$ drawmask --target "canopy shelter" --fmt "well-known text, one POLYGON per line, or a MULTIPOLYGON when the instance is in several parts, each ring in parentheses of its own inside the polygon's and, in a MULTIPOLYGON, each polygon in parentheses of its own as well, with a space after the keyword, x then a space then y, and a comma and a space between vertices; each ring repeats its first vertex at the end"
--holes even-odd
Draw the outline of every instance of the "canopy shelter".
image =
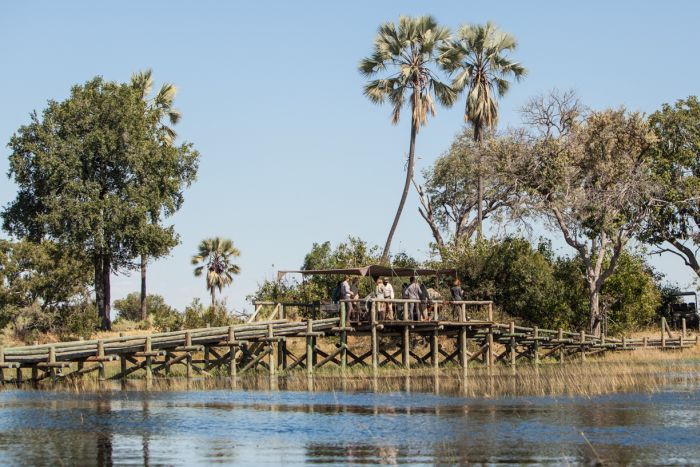
POLYGON ((378 277, 382 276, 399 277, 424 276, 435 276, 444 275, 456 277, 456 269, 432 269, 416 268, 390 267, 379 265, 367 265, 369 266, 354 268, 325 269, 311 270, 288 270, 278 271, 277 276, 278 281, 283 279, 286 274, 295 273, 306 275, 343 275, 368 277, 378 277))

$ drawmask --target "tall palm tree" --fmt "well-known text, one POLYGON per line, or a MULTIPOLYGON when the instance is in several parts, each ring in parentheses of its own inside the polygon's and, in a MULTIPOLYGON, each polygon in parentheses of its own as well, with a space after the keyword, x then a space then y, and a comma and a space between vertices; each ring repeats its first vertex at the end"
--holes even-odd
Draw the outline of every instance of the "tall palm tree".
POLYGON ((387 101, 393 106, 391 118, 393 124, 398 124, 401 111, 408 98, 411 109, 411 132, 406 177, 402 196, 383 251, 382 262, 388 261, 392 240, 400 218, 408 193, 413 175, 416 136, 421 125, 426 125, 428 114, 435 115, 434 95, 441 104, 451 107, 458 94, 447 84, 441 82, 436 73, 438 49, 449 39, 450 34, 447 28, 439 26, 432 16, 415 17, 401 16, 398 25, 388 21, 380 26, 374 42, 374 49, 371 55, 361 60, 358 70, 365 76, 369 78, 385 72, 385 76, 368 82, 365 86, 364 93, 372 102, 380 104, 387 101))
MULTIPOLYGON (((152 112, 158 123, 161 142, 171 146, 177 135, 171 125, 177 124, 181 117, 180 112, 173 107, 175 97, 177 90, 174 84, 170 83, 163 84, 158 92, 153 98, 149 98, 153 87, 152 70, 148 70, 132 74, 131 80, 131 86, 137 90, 141 95, 141 99, 145 102, 147 111, 152 112)), ((148 254, 142 253, 140 259, 141 281, 140 308, 141 320, 147 320, 147 289, 146 285, 148 254)), ((157 217, 157 212, 151 215, 157 217)))
POLYGON ((206 269, 206 286, 208 291, 210 291, 213 305, 215 304, 216 290, 221 292, 224 287, 232 283, 234 275, 240 274, 240 267, 232 263, 232 259, 240 256, 240 252, 233 244, 231 240, 218 237, 206 239, 201 241, 198 247, 199 252, 192 257, 191 263, 198 266, 194 269, 194 275, 197 277, 201 276, 206 269))
MULTIPOLYGON (((509 77, 518 81, 526 75, 526 69, 517 62, 512 61, 507 54, 517 48, 517 41, 513 36, 501 30, 490 21, 483 25, 462 25, 458 31, 456 39, 444 43, 441 48, 440 63, 445 70, 451 73, 456 73, 452 82, 453 88, 458 92, 467 91, 464 119, 473 126, 475 142, 480 146, 485 130, 495 128, 498 120, 498 98, 503 97, 510 87, 509 77)), ((479 167, 478 185, 477 226, 478 237, 482 238, 483 204, 483 178, 479 167)))

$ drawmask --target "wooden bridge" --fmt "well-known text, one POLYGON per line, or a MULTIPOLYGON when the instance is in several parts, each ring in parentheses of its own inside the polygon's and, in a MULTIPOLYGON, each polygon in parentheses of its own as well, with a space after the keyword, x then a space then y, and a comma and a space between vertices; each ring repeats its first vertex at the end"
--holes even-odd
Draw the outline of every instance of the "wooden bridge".
POLYGON ((327 365, 335 365, 343 370, 357 366, 366 366, 373 369, 394 365, 398 367, 429 366, 436 368, 452 365, 461 368, 466 376, 470 362, 491 366, 498 364, 515 365, 523 361, 537 364, 545 360, 563 363, 571 358, 583 362, 589 357, 612 351, 629 351, 642 348, 679 349, 697 345, 697 335, 692 339, 687 337, 685 325, 675 337, 663 319, 659 337, 642 339, 598 337, 583 332, 542 329, 494 322, 492 302, 483 301, 435 302, 430 304, 414 300, 344 300, 335 305, 259 302, 251 319, 244 324, 141 335, 121 335, 117 337, 7 348, 0 347, 0 383, 13 383, 67 380, 95 372, 99 380, 122 379, 138 374, 149 380, 155 377, 169 377, 176 366, 184 368, 184 376, 223 374, 234 377, 246 372, 263 371, 271 375, 303 368, 310 376, 316 370, 327 365), (418 318, 410 312, 414 309, 421 314, 418 318), (115 369, 114 374, 107 375, 107 368, 115 369))

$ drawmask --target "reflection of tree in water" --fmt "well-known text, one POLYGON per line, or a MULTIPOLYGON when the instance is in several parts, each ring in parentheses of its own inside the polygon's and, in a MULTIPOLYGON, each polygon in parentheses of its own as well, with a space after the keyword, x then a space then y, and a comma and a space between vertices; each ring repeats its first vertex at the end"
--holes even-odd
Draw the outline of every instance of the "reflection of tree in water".
POLYGON ((109 422, 111 418, 112 407, 110 398, 106 397, 97 401, 95 410, 96 414, 96 419, 100 426, 96 427, 96 443, 97 449, 96 464, 99 466, 112 466, 113 462, 113 455, 112 432, 109 422))
POLYGON ((360 444, 341 444, 311 443, 306 446, 306 459, 312 463, 331 464, 336 463, 365 464, 369 463, 378 464, 394 464, 414 460, 418 452, 410 452, 405 446, 397 446, 388 444, 384 445, 360 444))

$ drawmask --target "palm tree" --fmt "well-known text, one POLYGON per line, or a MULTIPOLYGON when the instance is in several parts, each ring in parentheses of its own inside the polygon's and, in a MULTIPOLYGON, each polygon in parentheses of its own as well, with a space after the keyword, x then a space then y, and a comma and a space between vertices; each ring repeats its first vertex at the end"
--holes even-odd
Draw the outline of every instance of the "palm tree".
MULTIPOLYGON (((451 86, 458 92, 468 90, 464 118, 473 128, 475 141, 480 145, 485 130, 495 128, 498 118, 498 104, 497 99, 505 95, 510 86, 509 77, 518 81, 526 75, 526 69, 518 63, 511 60, 506 53, 517 49, 517 41, 513 36, 500 30, 490 21, 483 25, 462 25, 458 31, 456 40, 445 42, 441 48, 440 63, 447 72, 456 73, 451 86)), ((478 238, 482 238, 483 204, 483 178, 479 167, 478 185, 477 226, 478 238)))
POLYGON ((388 101, 393 106, 391 120, 394 125, 399 122, 401 111, 408 97, 411 109, 411 131, 406 178, 401 199, 383 251, 382 262, 388 262, 391 243, 405 203, 413 176, 416 135, 421 125, 426 125, 428 114, 435 115, 435 106, 433 95, 445 106, 452 106, 458 94, 448 85, 440 81, 434 70, 437 68, 437 51, 449 38, 450 34, 447 28, 439 26, 432 16, 411 17, 401 16, 398 25, 388 22, 381 25, 376 36, 372 55, 361 60, 358 70, 368 79, 386 71, 386 76, 368 82, 365 86, 364 93, 372 102, 380 104, 388 101))
POLYGON ((206 268, 206 286, 208 291, 210 291, 213 305, 215 304, 215 295, 217 288, 220 293, 224 287, 232 283, 234 275, 240 274, 240 267, 230 261, 240 256, 240 251, 233 244, 231 240, 218 237, 206 239, 201 241, 198 247, 199 251, 198 254, 193 256, 191 261, 193 265, 198 265, 194 270, 194 275, 197 277, 201 276, 206 268))
MULTIPOLYGON (((162 85, 159 91, 153 98, 149 99, 149 96, 153 87, 152 70, 150 70, 134 73, 131 78, 131 86, 139 92, 142 100, 146 103, 146 109, 151 112, 158 123, 161 142, 167 145, 171 145, 176 137, 176 133, 171 126, 165 123, 166 119, 172 125, 177 124, 181 117, 180 112, 173 107, 175 97, 177 90, 174 84, 170 83, 166 83, 162 85)), ((147 291, 146 283, 148 255, 143 252, 140 256, 141 284, 140 307, 141 320, 147 320, 147 307, 146 303, 147 291)), ((151 213, 151 216, 157 218, 158 213, 151 213)))

